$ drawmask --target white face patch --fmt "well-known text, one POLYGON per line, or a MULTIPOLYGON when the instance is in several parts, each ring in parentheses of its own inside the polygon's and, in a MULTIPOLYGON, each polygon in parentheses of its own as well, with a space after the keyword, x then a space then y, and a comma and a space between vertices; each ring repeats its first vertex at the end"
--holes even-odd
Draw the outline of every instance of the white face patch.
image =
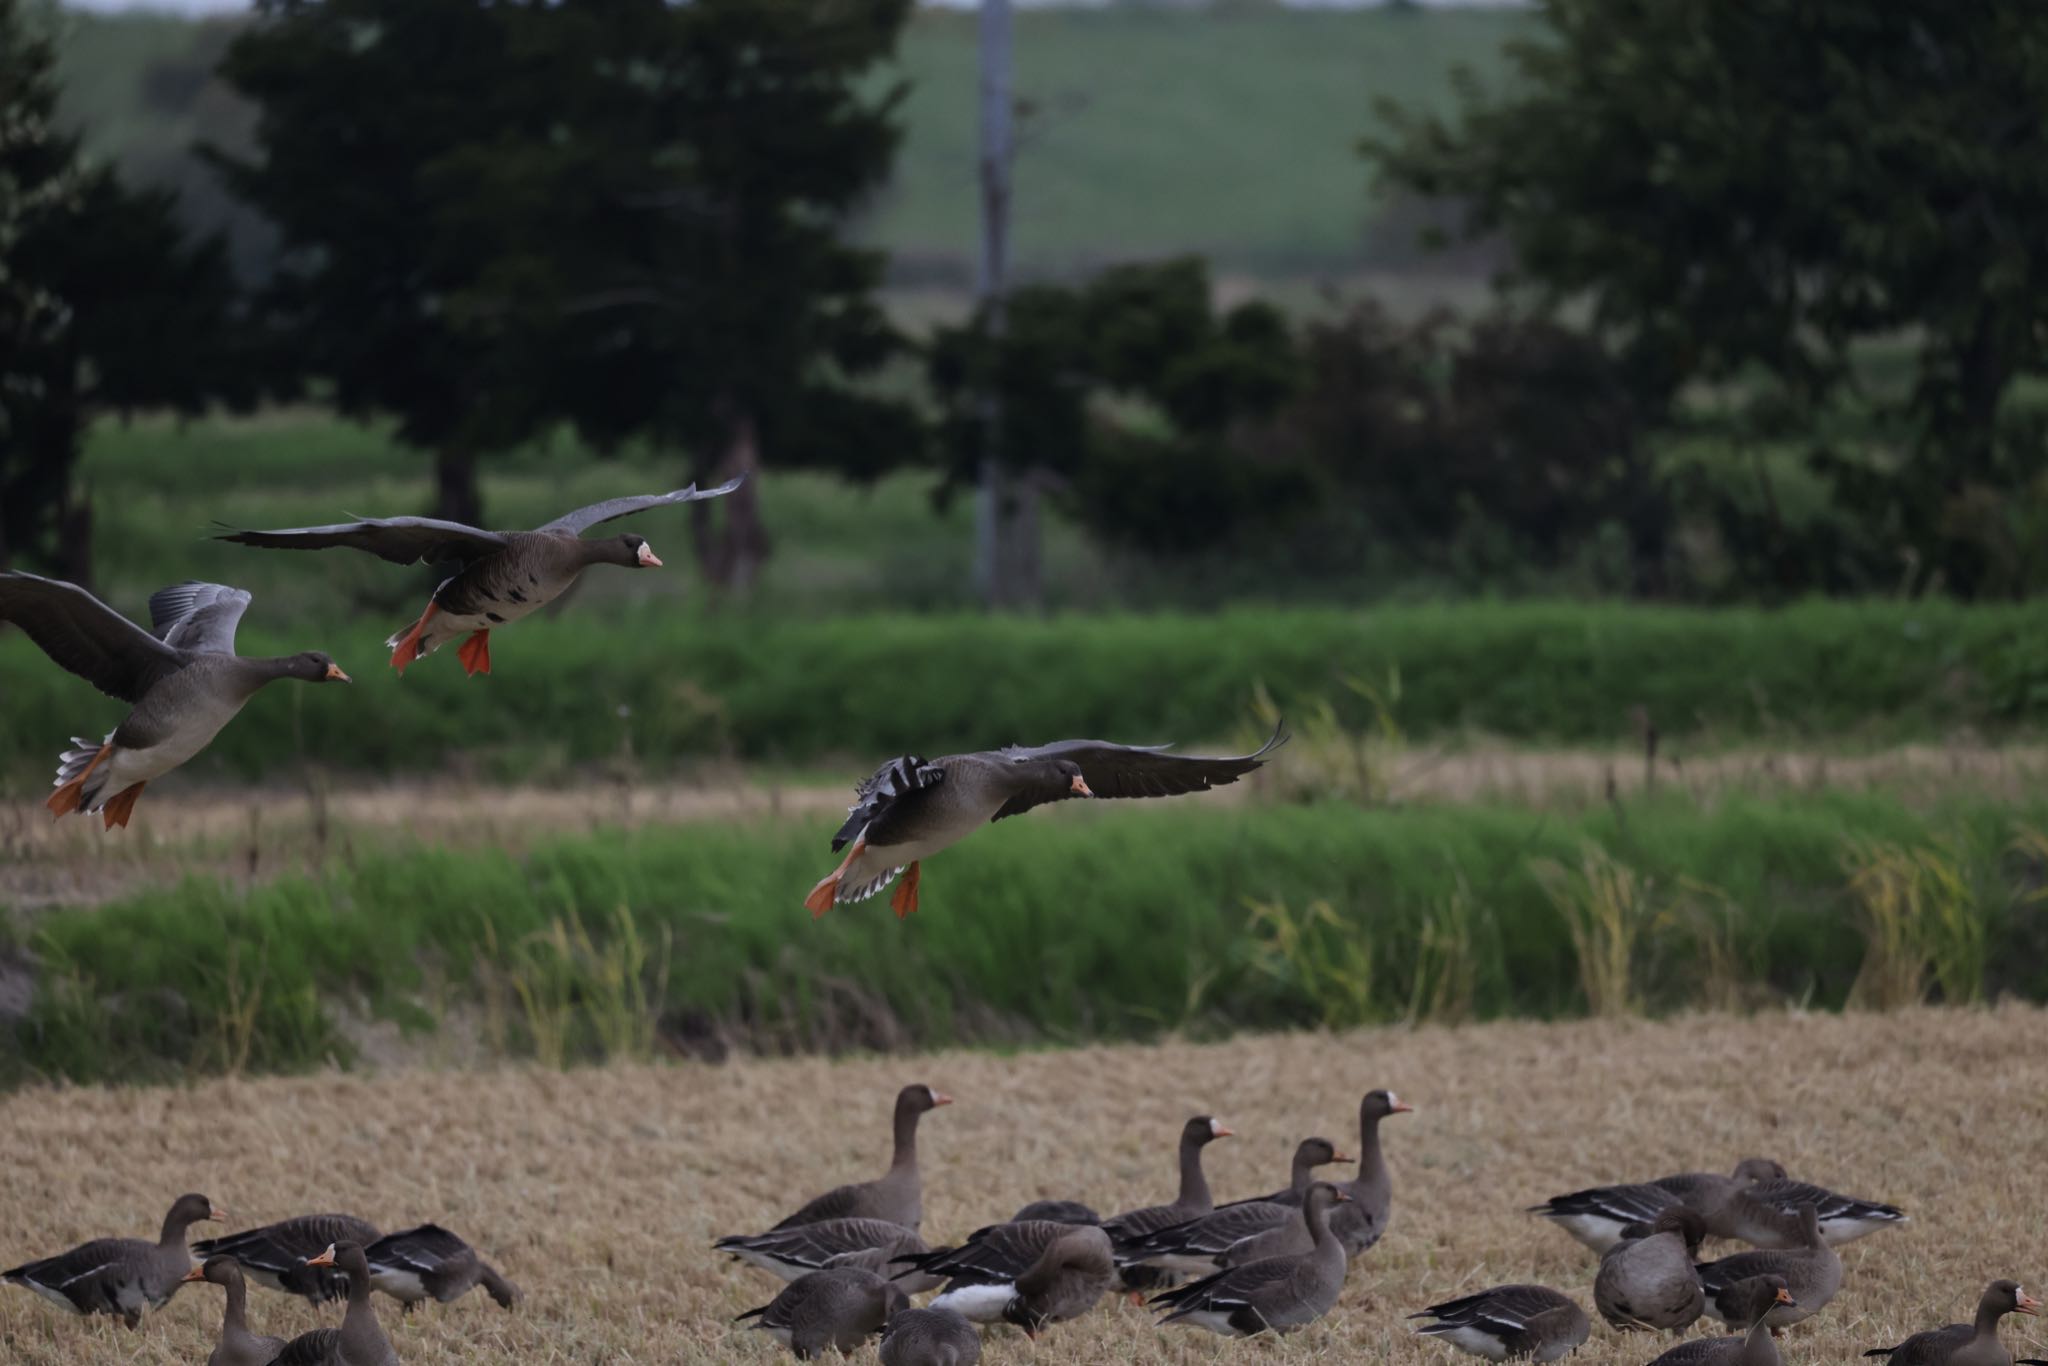
POLYGON ((1219 1137, 1223 1134, 1224 1128, 1220 1121, 1212 1118, 1210 1122, 1211 1124, 1212 1136, 1219 1137))
POLYGON ((1393 1092, 1389 1091, 1387 1097, 1390 1108, 1398 1107, 1400 1103, 1398 1096, 1393 1092))
POLYGON ((637 549, 637 558, 638 564, 644 567, 660 566, 662 562, 657 558, 648 543, 642 542, 637 549))

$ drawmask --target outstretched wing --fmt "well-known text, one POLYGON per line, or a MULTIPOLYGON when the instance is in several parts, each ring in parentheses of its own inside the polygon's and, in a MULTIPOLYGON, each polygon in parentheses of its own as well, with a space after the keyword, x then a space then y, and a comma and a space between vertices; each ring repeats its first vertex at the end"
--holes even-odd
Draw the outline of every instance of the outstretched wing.
POLYGON ((647 509, 720 497, 733 492, 743 481, 743 475, 716 487, 701 490, 693 483, 685 488, 667 493, 621 497, 593 504, 566 514, 541 526, 536 530, 579 535, 591 527, 647 509))
POLYGON ((473 1255, 471 1247, 458 1236, 436 1225, 428 1224, 387 1235, 366 1249, 366 1258, 373 1268, 410 1271, 421 1274, 433 1273, 462 1258, 473 1255))
POLYGON ((856 801, 849 809, 848 817, 834 837, 831 846, 836 853, 882 817, 900 800, 937 784, 944 779, 944 769, 916 755, 904 755, 886 762, 856 787, 856 801))
POLYGON ((234 653, 237 627, 251 600, 249 592, 219 584, 197 581, 190 581, 158 590, 149 600, 153 633, 171 647, 197 653, 234 653))
POLYGON ((362 550, 399 565, 453 561, 468 562, 508 546, 505 535, 449 521, 419 517, 393 517, 326 526, 265 531, 237 530, 215 537, 230 542, 266 548, 309 550, 340 547, 362 550))
MULTIPOLYGON (((1232 757, 1183 756, 1166 753, 1168 746, 1128 746, 1093 740, 1064 741, 1037 747, 1012 746, 1000 751, 1002 756, 1016 762, 1063 758, 1077 764, 1089 789, 1097 798, 1136 798, 1169 796, 1202 791, 1230 783, 1263 765, 1270 754, 1289 739, 1282 721, 1265 744, 1249 755, 1232 757)), ((998 820, 1023 813, 1038 805, 1076 795, 1063 787, 1050 787, 1011 798, 991 819, 998 820)))
POLYGON ((74 584, 16 571, 0 573, 0 622, 16 623, 57 664, 82 678, 107 695, 135 704, 158 680, 186 664, 178 648, 155 637, 74 584))

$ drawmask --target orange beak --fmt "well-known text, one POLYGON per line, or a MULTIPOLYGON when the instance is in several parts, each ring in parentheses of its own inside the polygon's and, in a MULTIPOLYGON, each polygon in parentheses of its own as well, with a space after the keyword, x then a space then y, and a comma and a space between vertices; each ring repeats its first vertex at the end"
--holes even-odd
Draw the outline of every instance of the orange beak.
POLYGON ((1336 1190, 1333 1193, 1334 1200, 1340 1203, 1349 1203, 1353 1202, 1353 1197, 1341 1190, 1336 1190))
POLYGON ((208 1219, 214 1221, 225 1221, 229 1219, 229 1212, 217 1205, 210 1205, 208 1219))
POLYGON ((1334 1163, 1351 1163, 1357 1161, 1353 1156, 1341 1153, 1333 1154, 1331 1161, 1334 1163))
POLYGON ((1788 1289, 1781 1287, 1776 1291, 1776 1303, 1783 1305, 1793 1305, 1795 1302, 1788 1289))
POLYGON ((639 565, 646 567, 662 567, 663 563, 655 554, 649 545, 644 543, 638 548, 637 557, 639 565))
POLYGON ((2038 1316, 2041 1306, 2041 1301, 2035 1298, 2022 1293, 2017 1301, 2016 1312, 2030 1316, 2038 1316))
POLYGON ((1415 1107, 1405 1102, 1397 1101, 1391 1105, 1390 1113, 1409 1113, 1414 1112, 1415 1107))
POLYGON ((1076 774, 1073 778, 1069 789, 1073 794, 1086 797, 1094 797, 1093 793, 1082 775, 1076 774))
POLYGON ((353 681, 338 665, 330 663, 324 678, 329 681, 338 681, 346 683, 353 681))
POLYGON ((319 1254, 306 1260, 305 1265, 313 1267, 330 1267, 335 1265, 335 1248, 331 1243, 326 1250, 319 1254))
POLYGON ((1226 1126, 1218 1125, 1213 1125, 1213 1137, 1219 1139, 1234 1136, 1234 1131, 1226 1126))
POLYGON ((933 1094, 933 1102, 934 1106, 943 1106, 953 1104, 953 1099, 950 1095, 934 1091, 933 1094))
POLYGON ((194 1266, 186 1275, 181 1278, 181 1282, 197 1282, 205 1279, 203 1266, 194 1266))

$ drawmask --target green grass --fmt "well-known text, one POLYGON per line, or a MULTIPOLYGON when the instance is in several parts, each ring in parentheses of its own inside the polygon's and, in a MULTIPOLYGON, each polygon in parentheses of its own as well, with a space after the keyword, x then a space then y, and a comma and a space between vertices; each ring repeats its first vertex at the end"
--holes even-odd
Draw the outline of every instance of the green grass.
MULTIPOLYGON (((450 1011, 482 1016, 501 1047, 574 1059, 602 1052, 601 1039, 631 1037, 630 1015, 658 1009, 667 1036, 720 1032, 766 1050, 1140 1037, 1319 1024, 1329 1012, 1319 986, 1278 969, 1250 907, 1328 902, 1326 952, 1369 964, 1370 981, 1346 995, 1376 1018, 1397 1018, 1426 994, 1424 937, 1450 899, 1463 898, 1455 945, 1479 1016, 1568 1015, 1584 1010, 1570 936, 1540 866, 1600 847, 1669 910, 1698 895, 1727 907, 1727 967, 1761 1000, 1840 1006, 1857 979, 1865 941, 1844 858, 1874 842, 1942 848, 1976 887, 1986 945, 1978 966, 1990 994, 2048 995, 2041 916, 2021 902, 2042 869, 2012 852, 2015 834, 2048 823, 2048 802, 2007 809, 1968 801, 1917 812, 1890 800, 1834 796, 1690 804, 1675 799, 1567 816, 1493 807, 1366 811, 1339 805, 1229 809, 1198 804, 1064 811, 996 828, 930 863, 921 914, 899 924, 880 900, 811 921, 799 898, 828 862, 824 825, 656 830, 561 841, 517 862, 491 852, 417 851, 378 855, 244 891, 201 880, 95 910, 51 912, 27 923, 25 939, 41 963, 42 990, 16 1042, 13 1077, 130 1078, 226 1066, 287 1070, 351 1056, 340 1014, 371 1014, 429 1034, 450 1011), (556 1006, 542 1017, 518 1004, 543 989, 556 1006)), ((1705 980, 1691 920, 1659 913, 1637 940, 1634 995, 1654 1011, 1697 1004, 1725 984, 1705 980)))

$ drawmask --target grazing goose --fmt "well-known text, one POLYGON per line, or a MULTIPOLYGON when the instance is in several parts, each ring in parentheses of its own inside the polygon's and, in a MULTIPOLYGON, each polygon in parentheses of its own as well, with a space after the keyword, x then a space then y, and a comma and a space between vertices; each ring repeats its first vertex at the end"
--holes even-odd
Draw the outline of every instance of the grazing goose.
POLYGON ((1156 1232, 1135 1243, 1124 1255, 1129 1262, 1197 1276, 1209 1275, 1223 1265, 1218 1259, 1238 1243, 1289 1222, 1298 1222, 1298 1210, 1319 1166, 1353 1160, 1337 1151, 1330 1139, 1315 1137, 1301 1141, 1292 1160, 1290 1186, 1266 1196, 1217 1206, 1212 1213, 1156 1232))
POLYGON ((1781 1277, 1796 1303, 1778 1303, 1768 1311, 1768 1326, 1776 1331, 1804 1320, 1824 1307, 1841 1288, 1843 1269, 1839 1256, 1820 1234, 1815 1206, 1809 1203, 1800 1205, 1796 1216, 1804 1233, 1803 1244, 1794 1248, 1748 1251, 1699 1265, 1698 1274, 1707 1299, 1706 1312, 1736 1327, 1747 1323, 1748 1298, 1736 1290, 1742 1282, 1765 1276, 1781 1277))
POLYGON ((345 1297, 349 1285, 346 1274, 334 1269, 309 1268, 307 1261, 322 1251, 343 1241, 370 1247, 381 1236, 377 1228, 366 1220, 348 1214, 319 1214, 293 1217, 240 1233, 193 1243, 192 1252, 200 1258, 230 1256, 257 1285, 301 1296, 316 1304, 345 1297))
POLYGON ((924 1084, 911 1084, 901 1089, 895 1103, 893 1121, 894 1148, 890 1168, 883 1176, 873 1181, 843 1185, 818 1196, 773 1226, 776 1231, 832 1219, 862 1218, 883 1220, 916 1231, 921 1223, 921 1184, 917 1154, 917 1132, 920 1118, 930 1110, 953 1103, 951 1097, 924 1084))
POLYGON ((1063 1232, 1050 1241, 1033 1264, 1014 1280, 1014 1295, 1002 1309, 1001 1317, 1034 1337, 1047 1326, 1076 1318, 1093 1308, 1117 1278, 1109 1237, 1096 1226, 1062 1225, 1063 1232))
MULTIPOLYGON (((914 1230, 881 1219, 844 1218, 790 1226, 753 1236, 727 1236, 716 1241, 714 1249, 731 1253, 735 1259, 790 1281, 814 1271, 851 1265, 886 1275, 891 1262, 902 1256, 925 1253, 931 1250, 914 1230)), ((908 1294, 922 1294, 938 1286, 936 1278, 899 1279, 899 1283, 908 1294)))
POLYGON ((1629 1235, 1603 1254, 1594 1285, 1594 1301, 1601 1316, 1613 1327, 1624 1332, 1639 1329, 1675 1331, 1689 1327, 1704 1311, 1704 1294, 1695 1265, 1706 1227, 1700 1215, 1681 1205, 1665 1210, 1652 1224, 1633 1226, 1629 1235))
POLYGON ((1331 1228, 1331 1211, 1351 1198, 1330 1183, 1318 1182, 1308 1192, 1301 1210, 1312 1232, 1312 1248, 1305 1254, 1277 1257, 1226 1270, 1154 1298, 1150 1303, 1171 1309, 1160 1324, 1185 1323, 1224 1335, 1246 1337, 1269 1330, 1285 1334, 1322 1318, 1335 1305, 1343 1287, 1349 1263, 1343 1245, 1331 1228))
POLYGON ((830 1349, 849 1354, 881 1330, 892 1314, 909 1305, 903 1290, 872 1272, 852 1267, 809 1273, 788 1284, 770 1303, 737 1316, 734 1321, 757 1320, 751 1327, 769 1334, 801 1360, 809 1360, 830 1349))
POLYGON ((1160 797, 1203 791, 1230 783, 1263 765, 1268 755, 1288 738, 1278 726, 1265 745, 1250 755, 1224 758, 1171 755, 1162 746, 1134 747, 1084 739, 948 756, 929 761, 911 754, 890 760, 856 788, 857 800, 832 842, 832 851, 848 850, 839 866, 815 885, 803 903, 815 916, 881 892, 900 872, 904 879, 890 902, 899 919, 917 910, 922 860, 967 837, 983 825, 1072 797, 1127 798, 1160 797))
POLYGON ((438 585, 418 621, 387 639, 392 666, 401 673, 416 659, 459 637, 467 637, 458 653, 467 674, 490 673, 489 634, 493 628, 515 622, 561 596, 589 565, 609 564, 632 568, 662 566, 643 537, 631 534, 586 541, 581 534, 593 526, 648 509, 723 496, 738 486, 739 479, 702 491, 694 485, 668 493, 615 498, 570 512, 531 531, 489 531, 449 521, 417 517, 374 519, 327 526, 266 531, 239 530, 217 539, 265 548, 312 550, 339 546, 363 550, 396 564, 461 562, 461 569, 438 585))
POLYGON ((161 589, 148 600, 153 631, 146 631, 75 585, 16 571, 0 573, 0 622, 14 622, 55 662, 109 696, 133 705, 128 717, 101 741, 73 737, 74 747, 61 755, 54 792, 45 804, 55 814, 103 812, 103 828, 126 826, 144 786, 197 756, 263 686, 286 677, 308 682, 350 681, 330 657, 317 651, 276 658, 244 658, 233 653, 237 626, 251 599, 247 592, 217 584, 190 582, 161 589))
POLYGON ((1782 1366, 1780 1355, 1767 1321, 1769 1314, 1798 1307, 1782 1276, 1765 1275, 1731 1289, 1730 1294, 1740 1307, 1740 1324, 1747 1326, 1746 1335, 1693 1339, 1673 1347, 1654 1359, 1650 1366, 1782 1366))
POLYGON ((1590 1335, 1590 1321, 1576 1302, 1557 1291, 1540 1285, 1516 1284, 1496 1287, 1430 1307, 1410 1317, 1436 1320, 1417 1329, 1417 1334, 1438 1337, 1467 1353, 1495 1361, 1526 1359, 1539 1363, 1551 1362, 1577 1349, 1590 1335))
POLYGON ((347 1305, 340 1327, 318 1329, 295 1337, 272 1358, 268 1366, 398 1366, 399 1358, 377 1318, 371 1303, 371 1268, 362 1246, 349 1240, 329 1248, 309 1260, 308 1266, 338 1268, 349 1280, 347 1305))
POLYGON ((380 1238, 366 1249, 370 1279, 375 1288, 401 1301, 408 1315, 423 1300, 452 1303, 480 1283, 499 1306, 509 1309, 522 1297, 523 1291, 482 1260, 474 1248, 457 1235, 436 1225, 425 1224, 380 1238))
POLYGON ((1031 1201, 1011 1216, 1010 1223, 1038 1220, 1081 1225, 1100 1225, 1102 1220, 1099 1214, 1086 1204, 1069 1200, 1048 1199, 1031 1201))
POLYGON ((949 1309, 976 1323, 1004 1322, 1006 1311, 1018 1294, 1018 1280, 1038 1265, 1050 1248, 1071 1233, 1094 1234, 1107 1247, 1109 1236, 1098 1227, 1040 1220, 1001 1223, 976 1231, 958 1246, 896 1257, 894 1264, 905 1269, 894 1274, 898 1285, 907 1284, 913 1276, 944 1278, 941 1292, 931 1305, 949 1309))
POLYGON ((1998 1336, 1998 1323, 2006 1314, 2038 1315, 2042 1303, 2026 1293, 2016 1281, 2002 1279, 1991 1282, 1980 1297, 1973 1324, 1955 1324, 1914 1334, 1895 1346, 1868 1350, 1862 1354, 1865 1358, 1887 1357, 1894 1366, 2012 1366, 2012 1357, 1998 1336))
POLYGON ((1202 1150, 1211 1141, 1232 1136, 1233 1131, 1209 1115, 1191 1117, 1183 1127, 1179 1145, 1179 1192, 1172 1202, 1123 1212, 1102 1223, 1116 1253, 1122 1285, 1132 1291, 1171 1285, 1170 1273, 1130 1263, 1128 1254, 1146 1238, 1161 1230, 1210 1213, 1215 1207, 1202 1165, 1202 1150))
POLYGON ((1711 1222, 1722 1205, 1741 1189, 1756 1182, 1784 1178, 1784 1168, 1770 1159, 1750 1158, 1739 1162, 1730 1176, 1707 1173, 1680 1173, 1650 1182, 1590 1188, 1555 1197, 1528 1210, 1549 1219, 1596 1253, 1603 1253, 1620 1240, 1628 1226, 1653 1222, 1665 1209, 1682 1203, 1711 1222))
POLYGON ((981 1340, 978 1331, 963 1316, 949 1309, 932 1307, 901 1310, 884 1325, 879 1354, 880 1366, 977 1366, 981 1359, 981 1340))
POLYGON ((158 1242, 120 1238, 95 1239, 61 1254, 0 1272, 0 1282, 22 1286, 74 1313, 84 1315, 99 1313, 120 1316, 131 1330, 138 1327, 145 1309, 161 1309, 177 1292, 194 1264, 186 1242, 188 1228, 197 1221, 226 1219, 226 1213, 201 1194, 180 1196, 165 1216, 158 1242))
POLYGON ((246 1323, 246 1289, 241 1265, 231 1256, 212 1256, 200 1267, 196 1267, 185 1276, 185 1282, 206 1281, 223 1286, 226 1291, 226 1309, 219 1341, 208 1359, 208 1366, 267 1366, 286 1346, 285 1340, 274 1336, 252 1334, 246 1323))
POLYGON ((1787 1218, 1800 1204, 1814 1204, 1823 1238, 1837 1247, 1879 1230, 1908 1222, 1908 1215, 1893 1205, 1841 1195, 1818 1185, 1787 1179, 1764 1180, 1734 1192, 1709 1216, 1709 1232, 1715 1236, 1737 1239, 1765 1249, 1799 1247, 1803 1233, 1796 1218, 1787 1218))

